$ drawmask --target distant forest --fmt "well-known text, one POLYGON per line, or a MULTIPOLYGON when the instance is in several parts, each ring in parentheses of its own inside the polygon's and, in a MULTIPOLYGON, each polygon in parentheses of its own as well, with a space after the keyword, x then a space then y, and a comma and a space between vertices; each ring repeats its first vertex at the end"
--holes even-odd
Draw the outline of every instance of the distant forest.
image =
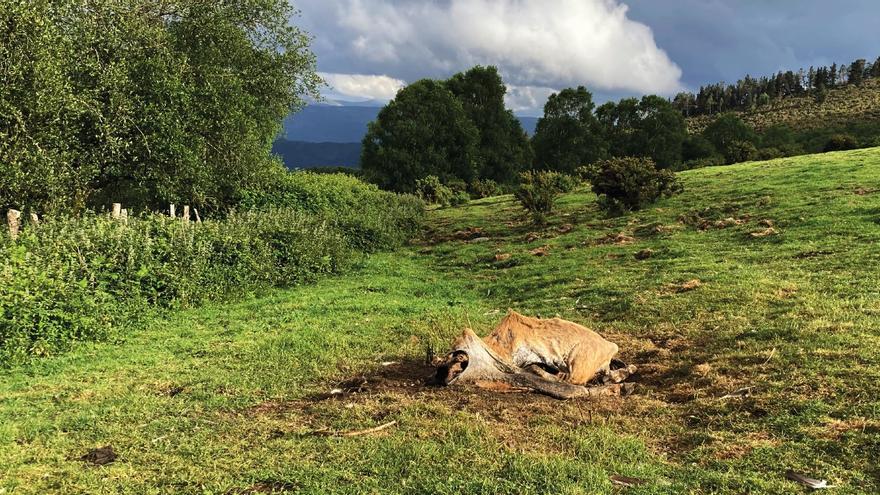
POLYGON ((678 93, 673 100, 674 106, 680 110, 685 117, 716 114, 735 110, 746 111, 755 109, 768 104, 774 100, 812 95, 821 101, 826 95, 829 89, 850 85, 860 85, 865 79, 880 78, 880 56, 872 65, 864 59, 859 59, 849 64, 835 64, 817 68, 811 67, 806 70, 779 72, 775 75, 756 78, 748 76, 734 84, 719 83, 702 86, 697 94, 686 92, 678 93))

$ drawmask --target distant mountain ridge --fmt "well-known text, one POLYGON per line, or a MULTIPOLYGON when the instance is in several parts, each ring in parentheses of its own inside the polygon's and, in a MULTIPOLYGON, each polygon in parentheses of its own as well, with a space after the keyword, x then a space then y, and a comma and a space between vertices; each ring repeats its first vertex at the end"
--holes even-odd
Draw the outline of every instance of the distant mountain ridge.
POLYGON ((331 142, 317 143, 298 141, 290 141, 283 139, 279 139, 273 144, 272 152, 280 156, 288 169, 304 169, 320 167, 339 167, 358 168, 360 159, 361 143, 335 143, 331 142))
MULTIPOLYGON (((273 152, 281 156, 288 168, 310 168, 322 166, 335 166, 358 167, 362 139, 366 135, 368 124, 376 119, 382 107, 377 106, 360 106, 313 104, 286 118, 283 123, 284 131, 273 147, 273 152)), ((534 134, 538 118, 534 117, 518 117, 525 131, 530 135, 534 134)))

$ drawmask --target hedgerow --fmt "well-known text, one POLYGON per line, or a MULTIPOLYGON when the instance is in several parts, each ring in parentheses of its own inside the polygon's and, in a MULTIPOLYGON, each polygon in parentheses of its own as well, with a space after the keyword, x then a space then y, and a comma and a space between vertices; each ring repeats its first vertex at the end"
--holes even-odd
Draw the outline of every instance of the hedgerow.
POLYGON ((340 273, 357 261, 361 253, 395 246, 405 241, 420 223, 423 207, 418 199, 379 191, 351 177, 297 174, 275 196, 267 195, 249 209, 197 223, 146 212, 123 221, 100 214, 46 217, 37 225, 25 225, 17 240, 0 233, 0 363, 14 363, 60 352, 76 341, 107 339, 136 322, 149 309, 187 308, 272 287, 283 287, 309 282, 323 275, 340 273))

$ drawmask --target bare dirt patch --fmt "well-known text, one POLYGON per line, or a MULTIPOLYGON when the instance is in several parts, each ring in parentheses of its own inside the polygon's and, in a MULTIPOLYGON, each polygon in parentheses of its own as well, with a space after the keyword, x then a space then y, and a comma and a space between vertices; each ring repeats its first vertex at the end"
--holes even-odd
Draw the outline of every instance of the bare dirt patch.
POLYGON ((611 244, 618 245, 626 245, 635 242, 635 238, 623 232, 618 233, 610 233, 586 243, 589 245, 607 245, 611 244))
POLYGON ((276 481, 266 481, 257 483, 246 488, 234 489, 227 492, 226 495, 236 495, 259 494, 265 493, 269 494, 284 493, 293 493, 298 491, 298 486, 288 483, 276 481))

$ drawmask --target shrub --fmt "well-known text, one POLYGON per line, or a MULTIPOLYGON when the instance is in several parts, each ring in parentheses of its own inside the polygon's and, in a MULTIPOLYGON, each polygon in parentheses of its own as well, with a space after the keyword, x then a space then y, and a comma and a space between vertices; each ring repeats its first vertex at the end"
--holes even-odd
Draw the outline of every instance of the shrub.
POLYGON ((256 209, 289 208, 322 216, 339 227, 352 247, 369 252, 399 246, 413 235, 420 225, 424 212, 424 203, 415 196, 391 193, 346 174, 319 174, 308 172, 283 173, 270 187, 247 193, 240 204, 240 208, 245 210, 256 209))
POLYGON ((458 206, 466 204, 470 201, 471 197, 466 191, 458 191, 453 194, 449 204, 452 206, 458 206))
POLYGON ((233 213, 223 219, 184 224, 180 220, 154 215, 132 218, 124 223, 103 216, 87 215, 80 218, 48 218, 37 227, 29 226, 15 242, 4 236, 0 249, 0 363, 18 362, 30 357, 58 353, 74 341, 103 339, 114 334, 124 324, 128 326, 149 308, 191 307, 212 300, 274 286, 288 286, 311 281, 322 275, 340 272, 353 262, 355 253, 339 229, 317 216, 289 209, 279 209, 260 212, 233 213))
POLYGON ((855 149, 859 148, 859 143, 853 136, 845 134, 837 134, 832 136, 825 145, 823 149, 824 152, 839 151, 855 149))
POLYGON ((520 174, 520 185, 514 195, 526 210, 531 214, 535 223, 544 223, 547 215, 552 212, 556 197, 563 191, 560 187, 562 173, 553 171, 528 171, 520 174))
POLYGON ((502 192, 500 187, 494 180, 488 179, 477 179, 472 181, 469 188, 471 195, 475 198, 485 198, 500 195, 502 192))
POLYGON ((651 159, 634 157, 619 157, 599 162, 593 166, 589 178, 594 192, 602 198, 604 206, 608 209, 621 209, 632 210, 639 209, 657 200, 662 196, 672 195, 682 190, 681 184, 673 172, 666 170, 658 170, 651 159))
POLYGON ((572 191, 578 187, 581 182, 577 176, 561 173, 559 173, 557 178, 556 183, 558 190, 562 193, 567 193, 572 191))
POLYGON ((320 276, 344 271, 364 252, 396 246, 407 240, 421 225, 425 204, 415 196, 387 193, 350 176, 297 173, 281 178, 274 188, 248 194, 242 204, 248 208, 199 223, 186 223, 151 213, 122 222, 88 213, 80 217, 47 216, 38 226, 27 225, 16 242, 0 232, 0 345, 0 364, 58 352, 74 341, 102 339, 114 334, 124 324, 129 327, 146 309, 188 307, 237 294, 309 282, 320 276))
POLYGON ((468 184, 463 180, 455 178, 450 178, 452 179, 447 180, 445 184, 453 193, 466 192, 468 188, 468 184))
POLYGON ((784 157, 785 155, 783 151, 777 148, 773 147, 769 147, 767 148, 762 148, 758 150, 755 155, 755 160, 769 160, 784 157))
POLYGON ((725 165, 726 161, 724 157, 720 155, 713 155, 708 157, 686 161, 679 167, 671 170, 677 171, 694 169, 714 166, 725 165))
POLYGON ((691 162, 710 158, 717 154, 717 152, 713 144, 702 135, 698 134, 689 135, 683 143, 682 150, 682 154, 684 162, 691 162))
POLYGON ((424 201, 430 204, 435 204, 443 206, 448 206, 452 198, 453 192, 450 188, 443 184, 437 176, 432 175, 416 181, 416 190, 419 197, 424 201))
POLYGON ((732 141, 724 150, 725 157, 728 163, 738 163, 753 160, 757 155, 757 148, 752 142, 746 141, 732 141))

